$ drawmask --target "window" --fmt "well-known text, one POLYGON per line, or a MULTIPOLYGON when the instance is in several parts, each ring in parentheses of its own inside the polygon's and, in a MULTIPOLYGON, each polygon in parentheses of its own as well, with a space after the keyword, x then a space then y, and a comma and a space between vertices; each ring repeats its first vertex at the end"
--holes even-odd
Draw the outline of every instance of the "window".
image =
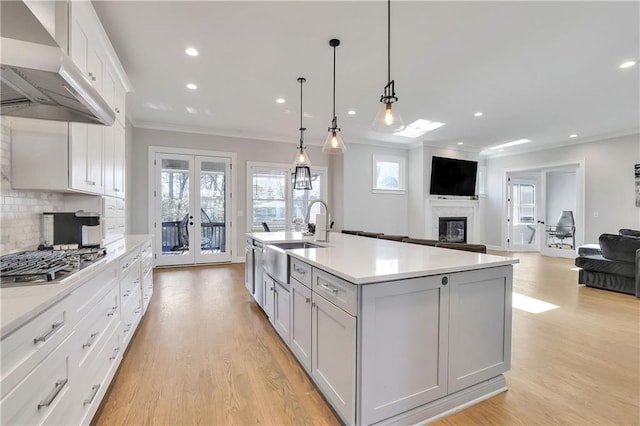
MULTIPOLYGON (((292 171, 289 165, 279 164, 247 162, 247 180, 248 184, 247 211, 247 225, 249 230, 257 230, 262 231, 262 222, 266 222, 271 230, 282 230, 292 228, 295 217, 304 219, 308 203, 313 200, 321 198, 326 200, 327 189, 326 181, 327 171, 324 167, 311 168, 313 187, 310 191, 293 189, 292 171)), ((311 218, 315 217, 315 213, 319 213, 321 206, 317 204, 312 210, 311 218)))
POLYGON ((405 193, 405 159, 400 157, 373 155, 372 174, 372 192, 381 193, 405 193))
POLYGON ((526 183, 515 183, 513 186, 513 203, 515 220, 515 224, 533 224, 535 220, 535 186, 532 184, 526 183))

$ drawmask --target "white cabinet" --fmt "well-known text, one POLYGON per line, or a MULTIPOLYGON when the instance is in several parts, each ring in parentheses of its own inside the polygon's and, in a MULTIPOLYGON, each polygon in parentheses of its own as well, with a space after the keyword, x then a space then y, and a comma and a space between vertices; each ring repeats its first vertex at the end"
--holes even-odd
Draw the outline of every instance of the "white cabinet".
POLYGON ((273 323, 276 330, 287 345, 290 343, 290 305, 289 307, 290 296, 289 291, 283 286, 276 282, 274 289, 274 308, 273 323))
POLYGON ((103 126, 82 124, 83 123, 69 123, 69 142, 70 162, 69 185, 70 189, 98 194, 104 193, 103 168, 103 126))
POLYGON ((143 311, 143 316, 146 312, 152 296, 154 288, 153 281, 153 244, 152 240, 148 240, 142 247, 140 251, 141 259, 141 282, 142 287, 141 289, 142 295, 143 311))
POLYGON ((103 197, 103 208, 102 217, 105 243, 109 243, 114 241, 123 237, 125 233, 125 201, 121 199, 109 197, 103 197))
POLYGON ((125 90, 118 84, 115 91, 114 106, 114 111, 116 114, 116 119, 119 124, 123 127, 125 126, 125 122, 126 120, 125 116, 126 94, 125 90))
POLYGON ((123 128, 117 124, 110 127, 103 127, 104 149, 104 156, 103 160, 104 168, 104 191, 105 195, 122 198, 125 197, 124 181, 125 171, 125 133, 123 128))
POLYGON ((273 323, 274 312, 275 298, 274 294, 275 290, 276 283, 268 274, 263 274, 263 309, 272 323, 273 323))
POLYGON ((449 315, 449 276, 432 276, 363 286, 362 295, 361 331, 362 335, 359 361, 361 366, 361 424, 372 424, 435 400, 447 395, 447 374, 449 315))
POLYGON ((463 389, 480 382, 494 377, 510 369, 512 287, 512 269, 504 267, 451 274, 450 298, 448 389, 450 393, 463 389))
POLYGON ((121 259, 119 265, 120 298, 121 302, 121 312, 122 350, 126 349, 141 318, 142 314, 141 270, 140 261, 140 250, 136 249, 121 259))
POLYGON ((326 398, 348 424, 355 424, 356 372, 356 318, 352 316, 317 294, 312 292, 312 373, 312 377, 326 398))
POLYGON ((291 278, 290 297, 291 324, 290 331, 290 348, 299 361, 309 374, 311 371, 311 349, 312 345, 311 336, 311 320, 312 316, 311 311, 311 290, 295 279, 291 278))

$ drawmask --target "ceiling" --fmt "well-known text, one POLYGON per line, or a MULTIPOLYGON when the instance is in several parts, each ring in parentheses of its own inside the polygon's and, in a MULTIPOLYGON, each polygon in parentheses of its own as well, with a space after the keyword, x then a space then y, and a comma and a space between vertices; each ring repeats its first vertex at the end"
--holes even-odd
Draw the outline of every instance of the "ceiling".
POLYGON ((428 145, 480 151, 488 147, 523 138, 533 142, 506 150, 529 150, 637 132, 639 127, 639 65, 620 70, 620 63, 640 57, 639 2, 477 2, 393 1, 391 5, 391 77, 396 80, 397 106, 406 124, 420 118, 447 123, 442 127, 415 139, 377 133, 370 128, 386 81, 386 1, 283 1, 279 2, 213 1, 92 1, 132 84, 134 91, 128 95, 128 115, 134 126, 173 129, 250 138, 297 142, 299 138, 300 86, 296 80, 300 75, 308 79, 304 86, 305 143, 322 145, 332 118, 332 50, 328 40, 339 37, 341 44, 337 49, 336 114, 346 143, 379 143, 406 147, 421 141, 428 145), (199 57, 186 56, 186 47, 196 47, 199 57), (198 86, 197 91, 185 88, 190 81, 198 86), (282 104, 275 103, 279 96, 287 101, 282 104))

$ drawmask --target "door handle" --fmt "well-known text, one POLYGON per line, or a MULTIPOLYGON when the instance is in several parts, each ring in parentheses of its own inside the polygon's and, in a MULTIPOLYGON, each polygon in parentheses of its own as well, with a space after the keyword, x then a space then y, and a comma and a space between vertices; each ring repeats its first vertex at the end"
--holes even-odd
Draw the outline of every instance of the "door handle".
POLYGON ((193 222, 189 222, 189 225, 193 225, 194 223, 193 222))

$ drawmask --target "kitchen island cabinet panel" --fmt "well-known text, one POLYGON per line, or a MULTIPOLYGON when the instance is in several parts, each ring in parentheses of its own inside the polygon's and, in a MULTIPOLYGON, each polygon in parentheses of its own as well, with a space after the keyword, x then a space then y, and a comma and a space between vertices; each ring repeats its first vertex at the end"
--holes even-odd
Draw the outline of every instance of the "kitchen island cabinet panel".
POLYGON ((311 302, 312 294, 310 289, 292 277, 291 278, 291 290, 290 295, 291 317, 291 333, 290 348, 299 361, 308 373, 311 373, 311 320, 312 316, 311 309, 311 302))
POLYGON ((334 408, 347 423, 352 425, 355 421, 356 373, 356 318, 352 316, 317 294, 312 292, 312 377, 324 395, 334 408))
POLYGON ((290 292, 278 283, 274 284, 274 308, 273 323, 276 330, 287 345, 290 345, 290 292))
POLYGON ((449 297, 448 276, 434 276, 365 286, 362 291, 362 313, 359 318, 362 332, 361 347, 359 351, 361 367, 361 424, 372 424, 447 395, 447 368, 449 311, 448 307, 449 297))
POLYGON ((450 353, 448 386, 451 393, 496 376, 510 369, 512 282, 512 269, 508 267, 500 267, 470 272, 463 272, 451 275, 450 294, 450 308, 449 341, 450 353))

